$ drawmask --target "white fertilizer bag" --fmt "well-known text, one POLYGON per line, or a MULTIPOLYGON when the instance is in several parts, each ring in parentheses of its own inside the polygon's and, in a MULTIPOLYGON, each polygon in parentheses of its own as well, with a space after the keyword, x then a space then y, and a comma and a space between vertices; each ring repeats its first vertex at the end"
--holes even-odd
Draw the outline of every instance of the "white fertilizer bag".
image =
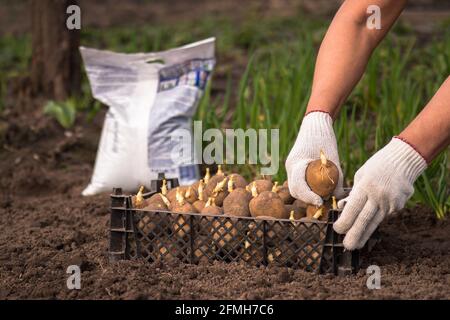
POLYGON ((192 132, 192 118, 196 111, 198 104, 215 63, 214 49, 215 39, 211 38, 196 43, 163 52, 149 53, 124 54, 85 48, 80 48, 94 97, 109 107, 102 130, 94 171, 90 184, 82 193, 85 196, 111 191, 113 187, 119 187, 128 192, 134 192, 142 185, 149 188, 151 179, 156 179, 159 172, 164 172, 167 178, 178 178, 181 184, 190 184, 199 178, 198 168, 194 160, 189 163, 177 164, 171 155, 172 150, 183 147, 176 145, 182 143, 170 138, 173 132, 182 129, 192 132))

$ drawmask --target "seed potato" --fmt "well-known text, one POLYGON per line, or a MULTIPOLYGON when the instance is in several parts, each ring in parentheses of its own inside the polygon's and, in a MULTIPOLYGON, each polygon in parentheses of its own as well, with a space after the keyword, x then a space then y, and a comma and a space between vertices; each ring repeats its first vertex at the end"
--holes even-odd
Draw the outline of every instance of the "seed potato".
POLYGON ((336 188, 339 177, 339 173, 338 169, 334 163, 326 158, 325 154, 322 151, 321 154, 320 159, 314 161, 309 164, 306 170, 306 182, 313 192, 325 199, 328 199, 332 194, 336 188))
POLYGON ((258 193, 261 193, 265 191, 272 191, 273 185, 272 181, 263 179, 259 179, 261 180, 256 180, 248 185, 246 189, 250 191, 254 184, 256 187, 256 189, 258 193))
POLYGON ((283 202, 279 196, 275 193, 270 191, 264 191, 257 196, 252 199, 249 204, 250 212, 253 217, 268 216, 279 219, 285 219, 289 218, 289 214, 286 210, 283 202))
POLYGON ((214 197, 215 199, 215 204, 218 206, 222 206, 224 200, 228 195, 227 185, 228 179, 226 176, 222 175, 214 175, 206 185, 205 191, 207 196, 210 197, 214 197))
POLYGON ((244 189, 240 188, 230 193, 225 199, 223 205, 224 214, 227 215, 233 216, 246 217, 250 216, 249 204, 251 200, 251 194, 244 189))

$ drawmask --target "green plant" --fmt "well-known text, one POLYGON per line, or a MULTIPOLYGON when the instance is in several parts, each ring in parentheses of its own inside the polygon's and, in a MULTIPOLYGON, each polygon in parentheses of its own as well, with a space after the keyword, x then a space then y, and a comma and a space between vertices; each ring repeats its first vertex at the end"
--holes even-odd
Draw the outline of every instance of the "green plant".
POLYGON ((439 218, 443 218, 450 210, 450 197, 448 185, 449 178, 448 157, 448 152, 443 152, 429 167, 423 175, 419 177, 416 186, 415 200, 420 203, 425 203, 431 207, 439 218))
POLYGON ((72 128, 75 122, 76 116, 76 110, 77 112, 75 100, 71 99, 61 102, 49 101, 44 107, 44 114, 54 117, 63 128, 68 129, 72 128))
MULTIPOLYGON (((185 21, 174 24, 112 28, 99 30, 83 27, 82 36, 82 45, 122 52, 142 52, 163 50, 212 36, 217 38, 218 68, 199 106, 196 119, 203 120, 203 128, 280 129, 280 170, 274 179, 285 180, 284 162, 297 135, 309 96, 316 52, 327 26, 326 21, 298 15, 261 19, 251 14, 240 22, 231 18, 216 16, 194 21, 185 21), (217 90, 217 84, 226 79, 225 91, 217 90), (236 76, 245 64, 241 76, 236 76)), ((450 31, 447 21, 441 29, 445 31, 435 35, 431 39, 418 41, 412 34, 413 29, 403 24, 397 24, 391 34, 373 54, 364 76, 344 106, 335 124, 341 161, 347 178, 346 184, 352 186, 354 173, 364 162, 410 122, 427 102, 450 72, 450 31)), ((450 210, 450 193, 449 158, 447 150, 435 160, 427 171, 416 183, 416 191, 409 204, 427 204, 441 217, 450 210)), ((4 35, 0 40, 0 98, 4 97, 8 77, 20 75, 27 69, 31 55, 31 42, 29 36, 13 37, 4 35)), ((65 127, 73 126, 76 114, 84 114, 91 120, 102 106, 93 100, 86 77, 84 77, 81 96, 62 103, 49 103, 45 109, 65 127)), ((259 173, 258 166, 234 165, 232 169, 250 179, 259 173)))
MULTIPOLYGON (((343 108, 335 124, 341 159, 348 185, 352 186, 354 173, 372 155, 403 130, 421 110, 450 72, 450 37, 448 31, 441 40, 424 45, 418 45, 415 37, 410 35, 405 28, 403 35, 391 35, 373 55, 363 78, 343 108)), ((296 38, 284 35, 278 40, 271 42, 267 38, 274 38, 273 25, 266 38, 256 37, 257 43, 247 43, 252 40, 247 36, 245 46, 255 48, 249 60, 247 67, 240 80, 238 88, 231 95, 237 94, 232 121, 220 124, 223 118, 216 115, 222 112, 220 110, 230 110, 228 98, 222 109, 220 101, 211 101, 211 96, 207 94, 197 118, 204 121, 204 127, 251 128, 257 129, 278 128, 280 132, 280 172, 273 178, 280 181, 285 179, 284 162, 296 138, 310 92, 316 49, 317 39, 311 31, 313 24, 304 23, 302 28, 296 29, 296 38)), ((408 205, 424 204, 432 208, 440 218, 450 211, 449 165, 448 151, 444 151, 431 165, 415 185, 416 191, 408 205)), ((248 178, 258 173, 257 168, 250 166, 236 166, 237 170, 248 178)), ((265 29, 263 25, 255 30, 265 29)))

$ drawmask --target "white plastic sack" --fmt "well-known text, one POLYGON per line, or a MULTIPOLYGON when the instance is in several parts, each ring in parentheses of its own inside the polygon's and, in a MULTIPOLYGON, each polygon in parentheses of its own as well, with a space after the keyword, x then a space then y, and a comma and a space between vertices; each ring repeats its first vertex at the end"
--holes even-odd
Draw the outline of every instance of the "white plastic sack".
POLYGON ((150 180, 157 178, 158 172, 164 172, 167 178, 179 178, 181 185, 191 183, 198 179, 198 167, 193 163, 180 166, 173 162, 170 153, 178 144, 169 137, 172 132, 179 129, 191 130, 192 118, 195 113, 204 88, 215 63, 214 54, 215 39, 211 38, 168 51, 153 53, 123 54, 80 47, 81 52, 94 97, 109 107, 105 120, 101 136, 93 175, 90 183, 82 194, 86 196, 111 191, 113 187, 119 187, 128 192, 135 191, 142 185, 150 188, 150 180))

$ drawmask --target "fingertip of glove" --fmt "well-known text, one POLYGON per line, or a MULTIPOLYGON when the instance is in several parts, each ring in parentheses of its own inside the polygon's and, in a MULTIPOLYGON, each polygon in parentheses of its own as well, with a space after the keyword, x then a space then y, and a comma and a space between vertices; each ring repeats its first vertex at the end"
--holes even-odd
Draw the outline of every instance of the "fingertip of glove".
POLYGON ((344 225, 338 220, 333 224, 333 228, 336 233, 341 234, 345 234, 346 230, 347 231, 344 225))
POLYGON ((323 204, 323 200, 319 198, 320 199, 315 200, 313 204, 317 207, 321 207, 323 204))
POLYGON ((309 191, 309 196, 310 200, 305 203, 309 203, 317 207, 321 207, 323 205, 323 201, 322 198, 311 191, 310 193, 309 191))
POLYGON ((350 238, 347 236, 346 236, 343 241, 343 244, 346 250, 352 251, 357 250, 362 248, 362 247, 358 241, 356 239, 350 238))
POLYGON ((338 205, 338 209, 342 210, 344 208, 345 204, 348 200, 348 197, 343 199, 339 201, 338 200, 337 207, 338 205))

